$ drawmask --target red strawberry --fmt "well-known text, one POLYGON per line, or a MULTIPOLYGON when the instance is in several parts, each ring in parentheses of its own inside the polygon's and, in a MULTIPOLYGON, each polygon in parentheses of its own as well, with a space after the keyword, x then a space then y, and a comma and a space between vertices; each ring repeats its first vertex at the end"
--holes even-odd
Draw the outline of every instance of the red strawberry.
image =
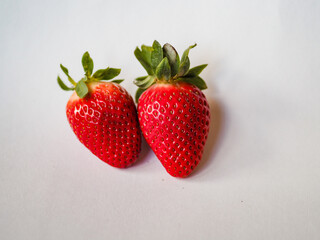
POLYGON ((140 132, 135 105, 132 98, 124 88, 119 85, 122 80, 114 80, 110 82, 103 82, 100 80, 109 80, 120 74, 120 69, 110 68, 102 69, 97 71, 91 76, 93 68, 93 62, 87 51, 83 56, 82 61, 84 69, 86 73, 84 78, 77 83, 70 77, 67 69, 61 65, 61 68, 68 77, 69 81, 75 86, 71 88, 66 86, 58 76, 58 83, 63 90, 75 90, 68 102, 66 108, 67 118, 71 127, 78 138, 89 150, 103 161, 115 167, 122 168, 130 166, 137 160, 141 147, 141 139, 140 132))
POLYGON ((188 56, 189 50, 197 45, 190 46, 184 53, 181 60, 173 47, 169 44, 165 44, 162 49, 158 42, 154 40, 153 47, 148 47, 143 45, 141 50, 136 47, 135 54, 137 58, 148 72, 148 76, 137 78, 135 83, 139 88, 136 95, 136 101, 138 101, 138 116, 142 132, 147 142, 170 175, 177 177, 186 177, 192 172, 201 160, 204 147, 208 136, 210 120, 210 112, 208 103, 205 96, 200 90, 207 88, 205 82, 198 76, 207 65, 200 65, 189 70, 190 62, 188 56))

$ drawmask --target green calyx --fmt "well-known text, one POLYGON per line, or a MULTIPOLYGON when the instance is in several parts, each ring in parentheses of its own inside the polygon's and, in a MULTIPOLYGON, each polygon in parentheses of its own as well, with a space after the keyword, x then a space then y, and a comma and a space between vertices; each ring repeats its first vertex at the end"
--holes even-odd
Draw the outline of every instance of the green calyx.
POLYGON ((207 87, 204 81, 199 75, 202 71, 207 65, 207 64, 200 65, 190 69, 189 51, 197 45, 195 44, 187 48, 184 52, 180 60, 179 56, 177 52, 173 46, 167 43, 161 47, 160 43, 155 40, 152 46, 148 46, 142 45, 140 50, 137 46, 134 52, 135 56, 145 69, 149 75, 145 76, 136 78, 134 82, 138 87, 135 98, 137 102, 142 93, 151 86, 156 83, 163 83, 186 82, 192 84, 196 86, 201 90, 206 89, 207 87))
MULTIPOLYGON (((113 68, 109 68, 97 70, 94 74, 93 71, 94 66, 93 61, 88 52, 84 52, 82 59, 82 62, 83 68, 85 72, 85 76, 77 82, 73 80, 70 76, 67 68, 60 64, 60 66, 62 70, 66 75, 67 76, 69 81, 72 85, 72 87, 68 87, 61 79, 58 75, 57 80, 57 81, 62 90, 68 91, 72 91, 75 90, 77 94, 80 98, 83 98, 88 94, 89 90, 87 86, 88 83, 93 82, 98 82, 106 80, 110 80, 119 75, 121 71, 121 69, 113 68)), ((118 79, 116 80, 115 80, 110 81, 116 83, 120 84, 123 80, 124 79, 118 79)))

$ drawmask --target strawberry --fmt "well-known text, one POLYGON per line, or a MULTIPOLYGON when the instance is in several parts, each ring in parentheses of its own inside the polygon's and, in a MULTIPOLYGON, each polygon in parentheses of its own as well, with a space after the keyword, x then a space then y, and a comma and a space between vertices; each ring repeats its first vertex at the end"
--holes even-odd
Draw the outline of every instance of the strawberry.
POLYGON ((181 60, 175 49, 168 43, 162 47, 156 40, 152 46, 148 46, 142 45, 141 50, 137 47, 134 53, 136 57, 147 71, 148 76, 140 77, 135 80, 135 84, 139 87, 136 94, 136 100, 138 103, 138 114, 141 130, 147 142, 169 174, 175 177, 186 177, 192 173, 201 160, 205 143, 207 139, 209 131, 210 117, 209 105, 204 94, 200 91, 207 88, 203 79, 198 76, 207 65, 205 64, 190 69, 189 50, 197 45, 190 46, 183 54, 181 60))
POLYGON ((141 138, 136 109, 135 105, 132 98, 124 88, 119 85, 123 80, 114 80, 110 82, 105 82, 102 80, 110 80, 117 76, 121 70, 114 68, 109 68, 98 70, 92 75, 93 67, 93 61, 87 51, 83 56, 82 60, 85 76, 77 83, 69 76, 68 69, 61 65, 61 68, 73 85, 73 87, 67 87, 58 76, 58 84, 64 90, 75 90, 68 102, 66 108, 67 118, 72 129, 80 141, 95 155, 105 162, 117 168, 124 168, 130 166, 137 160, 141 147, 141 138))

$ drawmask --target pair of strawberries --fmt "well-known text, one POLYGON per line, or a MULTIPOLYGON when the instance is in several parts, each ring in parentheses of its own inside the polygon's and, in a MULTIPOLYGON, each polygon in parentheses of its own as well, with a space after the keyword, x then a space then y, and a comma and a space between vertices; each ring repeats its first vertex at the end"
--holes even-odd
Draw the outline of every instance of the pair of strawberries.
POLYGON ((169 174, 175 177, 187 177, 195 168, 201 159, 205 143, 208 136, 210 120, 209 106, 205 96, 201 91, 207 88, 206 83, 198 76, 207 65, 201 65, 190 69, 189 50, 197 45, 190 46, 183 54, 181 60, 175 49, 168 43, 162 46, 155 40, 152 46, 142 45, 140 50, 137 46, 134 53, 149 75, 136 78, 135 83, 138 87, 136 94, 137 109, 132 98, 124 88, 119 85, 123 80, 111 80, 120 74, 120 69, 112 68, 100 69, 93 73, 93 61, 87 51, 83 56, 81 61, 86 75, 77 83, 69 76, 68 69, 61 65, 61 69, 67 76, 69 81, 73 86, 68 88, 58 76, 58 83, 63 90, 75 90, 67 103, 66 112, 69 123, 77 137, 89 150, 103 161, 115 167, 124 168, 133 164, 137 159, 141 149, 141 131, 147 142, 169 174))

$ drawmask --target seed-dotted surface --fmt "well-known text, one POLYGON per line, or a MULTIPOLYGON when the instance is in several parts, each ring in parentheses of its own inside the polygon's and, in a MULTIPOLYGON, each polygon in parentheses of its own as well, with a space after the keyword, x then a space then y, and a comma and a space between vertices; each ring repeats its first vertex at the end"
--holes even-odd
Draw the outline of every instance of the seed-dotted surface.
POLYGON ((203 93, 195 86, 185 83, 178 83, 174 84, 156 84, 143 93, 139 100, 138 109, 139 120, 144 137, 170 175, 184 177, 189 175, 198 164, 202 156, 204 146, 208 136, 210 119, 210 112, 208 103, 203 93))
POLYGON ((115 167, 123 168, 132 165, 136 160, 139 154, 141 147, 141 137, 137 118, 136 109, 132 97, 128 94, 124 88, 117 84, 111 83, 100 83, 95 89, 90 96, 74 101, 70 100, 67 105, 66 110, 68 120, 70 125, 80 141, 95 155, 105 162, 115 167))

